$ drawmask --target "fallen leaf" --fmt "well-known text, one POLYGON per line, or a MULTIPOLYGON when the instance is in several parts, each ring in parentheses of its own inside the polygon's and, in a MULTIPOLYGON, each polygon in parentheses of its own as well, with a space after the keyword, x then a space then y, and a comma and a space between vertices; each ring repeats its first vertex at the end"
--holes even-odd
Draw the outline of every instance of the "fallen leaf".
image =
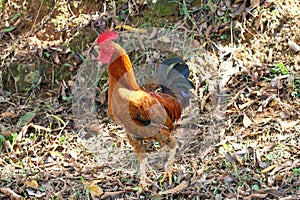
POLYGON ((251 3, 250 8, 253 9, 258 6, 259 6, 260 2, 260 0, 250 0, 251 3))
POLYGON ((64 158, 64 157, 60 152, 56 151, 50 151, 51 156, 54 158, 59 157, 60 158, 64 158))
POLYGON ((276 165, 272 165, 262 170, 261 173, 263 174, 267 173, 272 170, 276 167, 278 166, 276 165))
POLYGON ((240 5, 238 9, 237 9, 233 12, 229 14, 232 18, 234 18, 238 16, 241 16, 244 11, 246 7, 246 3, 245 5, 246 2, 244 2, 244 3, 240 5))
POLYGON ((76 161, 78 157, 78 153, 74 150, 69 150, 69 153, 73 159, 74 158, 76 161))
POLYGON ((296 43, 290 40, 288 42, 289 47, 295 52, 296 52, 300 51, 300 46, 296 43))
POLYGON ((251 100, 247 102, 238 106, 240 110, 242 110, 247 107, 248 107, 254 103, 258 101, 256 100, 251 100))
POLYGON ((101 196, 101 199, 104 199, 108 197, 121 195, 122 194, 126 192, 127 191, 118 191, 114 192, 106 192, 102 195, 104 196, 101 196))
POLYGON ((88 188, 90 192, 91 195, 94 196, 100 196, 104 193, 102 189, 98 186, 93 184, 92 184, 88 186, 88 188))
POLYGON ((161 37, 160 40, 161 42, 166 43, 171 43, 171 39, 167 37, 163 36, 165 37, 161 37))
POLYGON ((16 117, 16 114, 8 111, 9 112, 5 112, 1 113, 1 116, 4 117, 16 117))
POLYGON ((17 125, 21 127, 31 122, 35 116, 35 113, 31 112, 27 112, 26 114, 20 117, 18 122, 17 125))
POLYGON ((45 195, 47 193, 43 192, 42 192, 38 190, 26 189, 27 192, 29 196, 33 196, 39 198, 45 195))
POLYGON ((179 184, 179 185, 172 189, 164 191, 165 192, 159 192, 159 195, 172 194, 173 194, 184 189, 188 186, 188 183, 185 181, 184 181, 179 184))
POLYGON ((284 129, 295 127, 300 121, 300 120, 299 120, 288 122, 283 121, 279 119, 277 121, 279 122, 280 126, 284 129))
POLYGON ((249 117, 245 114, 244 113, 243 124, 245 127, 245 128, 249 127, 252 123, 252 122, 249 117))
POLYGON ((25 186, 28 188, 32 188, 38 190, 39 188, 39 186, 36 180, 30 180, 32 181, 27 181, 25 182, 25 186))

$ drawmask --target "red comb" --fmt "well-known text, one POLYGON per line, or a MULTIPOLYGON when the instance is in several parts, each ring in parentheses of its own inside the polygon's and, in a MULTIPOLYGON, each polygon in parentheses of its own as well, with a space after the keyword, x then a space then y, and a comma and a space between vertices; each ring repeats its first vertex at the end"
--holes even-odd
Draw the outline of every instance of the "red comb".
POLYGON ((105 42, 117 39, 118 38, 118 34, 113 31, 107 30, 106 30, 102 32, 100 36, 99 34, 98 41, 98 43, 99 45, 105 42))

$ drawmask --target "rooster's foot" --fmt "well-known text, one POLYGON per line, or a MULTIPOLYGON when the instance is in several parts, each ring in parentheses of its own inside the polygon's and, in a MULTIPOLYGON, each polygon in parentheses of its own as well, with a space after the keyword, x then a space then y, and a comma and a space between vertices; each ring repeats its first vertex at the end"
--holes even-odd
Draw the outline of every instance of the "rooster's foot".
POLYGON ((172 182, 172 172, 167 171, 162 174, 164 174, 162 178, 159 182, 162 183, 166 180, 167 176, 169 179, 169 183, 171 186, 172 182))
POLYGON ((144 191, 148 191, 148 187, 152 185, 152 181, 148 180, 147 181, 145 180, 141 180, 138 187, 139 187, 139 191, 138 189, 137 194, 139 194, 139 195, 144 191))

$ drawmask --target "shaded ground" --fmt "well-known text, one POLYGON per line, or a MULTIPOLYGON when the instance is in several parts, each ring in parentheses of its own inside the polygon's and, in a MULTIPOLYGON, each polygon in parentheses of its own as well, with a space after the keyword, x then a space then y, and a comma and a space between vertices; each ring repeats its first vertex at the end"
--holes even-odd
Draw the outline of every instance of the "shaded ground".
MULTIPOLYGON (((138 198, 136 192, 138 181, 136 157, 128 143, 122 128, 117 126, 110 121, 106 112, 107 75, 103 71, 96 89, 98 95, 96 99, 98 116, 92 116, 85 128, 99 133, 92 148, 87 148, 79 134, 82 130, 78 128, 72 108, 73 91, 79 71, 85 67, 84 61, 98 34, 107 28, 126 24, 135 27, 148 27, 152 26, 184 30, 193 43, 186 48, 196 48, 198 51, 182 52, 182 56, 189 62, 192 71, 191 78, 196 85, 195 92, 196 96, 191 107, 186 110, 180 123, 187 126, 178 129, 177 137, 181 144, 174 166, 174 181, 172 185, 158 183, 167 149, 160 148, 158 144, 147 143, 152 170, 147 174, 155 183, 139 198, 150 199, 238 199, 242 198, 293 199, 300 199, 300 123, 299 119, 300 75, 299 35, 300 6, 298 1, 181 1, 145 4, 141 1, 118 2, 110 1, 104 3, 96 1, 43 1, 31 3, 24 1, 0 1, 1 16, 0 49, 1 62, 0 69, 0 130, 1 154, 0 161, 1 173, 0 198, 50 199, 131 198, 138 198), (158 15, 160 20, 152 20, 158 15), (94 126, 96 120, 98 125, 94 126)), ((136 65, 149 61, 149 49, 144 49, 140 52, 131 52, 130 56, 136 65)), ((167 51, 151 53, 150 61, 156 61, 163 57, 169 56, 167 51)), ((123 27, 119 32, 124 34, 137 31, 123 27)), ((145 69, 139 68, 137 72, 145 69)))

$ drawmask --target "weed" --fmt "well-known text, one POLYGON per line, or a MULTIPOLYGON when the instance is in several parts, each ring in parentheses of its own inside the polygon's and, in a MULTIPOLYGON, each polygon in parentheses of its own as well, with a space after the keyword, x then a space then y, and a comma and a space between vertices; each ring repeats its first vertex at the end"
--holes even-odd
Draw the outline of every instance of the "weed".
POLYGON ((296 177, 300 175, 300 168, 293 168, 292 170, 294 174, 295 177, 296 175, 296 177))
POLYGON ((289 74, 289 72, 288 68, 286 68, 284 64, 281 62, 279 63, 278 63, 275 65, 276 66, 270 69, 270 73, 273 75, 284 75, 289 74))

